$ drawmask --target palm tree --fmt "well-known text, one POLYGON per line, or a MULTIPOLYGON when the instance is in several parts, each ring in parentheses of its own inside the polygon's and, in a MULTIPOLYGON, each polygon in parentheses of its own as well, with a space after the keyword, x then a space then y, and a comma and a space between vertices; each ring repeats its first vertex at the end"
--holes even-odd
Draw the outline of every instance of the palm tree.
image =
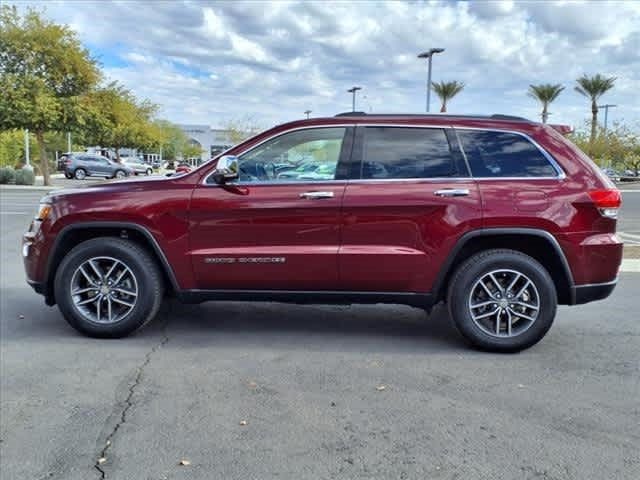
POLYGON ((577 84, 575 88, 576 91, 591 100, 592 114, 591 131, 590 142, 591 144, 595 140, 597 123, 597 116, 598 112, 597 101, 602 95, 612 88, 613 88, 616 77, 605 77, 597 73, 595 76, 591 77, 584 75, 576 80, 577 84))
POLYGON ((461 91, 462 91, 465 85, 463 82, 454 81, 448 82, 441 81, 440 83, 432 82, 432 86, 433 90, 438 96, 441 100, 442 104, 440 112, 447 112, 447 102, 450 100, 461 91))
POLYGON ((565 87, 560 84, 541 84, 539 85, 530 85, 528 95, 541 103, 543 107, 541 114, 543 123, 546 123, 549 115, 548 108, 549 104, 555 100, 564 89, 565 87))

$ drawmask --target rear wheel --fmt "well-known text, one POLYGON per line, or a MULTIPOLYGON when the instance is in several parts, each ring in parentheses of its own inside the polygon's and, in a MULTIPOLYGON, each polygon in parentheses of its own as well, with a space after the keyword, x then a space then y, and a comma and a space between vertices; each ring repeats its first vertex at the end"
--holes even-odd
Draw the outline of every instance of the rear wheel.
POLYGON ((86 178, 87 174, 85 170, 83 168, 79 168, 75 170, 74 174, 74 178, 78 180, 82 180, 86 178))
POLYGON ((125 178, 126 176, 126 172, 122 170, 117 170, 114 175, 114 178, 121 179, 125 178))
POLYGON ((73 175, 68 172, 65 172, 64 174, 67 179, 72 179, 73 177, 73 175))
POLYGON ((146 175, 148 176, 152 174, 153 172, 154 171, 150 168, 149 167, 146 171, 146 175))
POLYGON ((475 346, 486 350, 504 352, 514 352, 528 348, 542 339, 552 325, 556 313, 557 297, 554 283, 546 269, 533 258, 520 252, 511 250, 489 250, 475 255, 461 265, 455 273, 449 286, 448 299, 449 310, 456 326, 463 336, 475 346))
POLYGON ((143 248, 131 241, 108 237, 104 237, 86 241, 75 247, 62 261, 56 273, 55 282, 55 297, 59 307, 68 323, 79 331, 89 336, 105 338, 116 338, 126 336, 139 328, 155 316, 162 301, 163 287, 162 276, 155 261, 143 248))

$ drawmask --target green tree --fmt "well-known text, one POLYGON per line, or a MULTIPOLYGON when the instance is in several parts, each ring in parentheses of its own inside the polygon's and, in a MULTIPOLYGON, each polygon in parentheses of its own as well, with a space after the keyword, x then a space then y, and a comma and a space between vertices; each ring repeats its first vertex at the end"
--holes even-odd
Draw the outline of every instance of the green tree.
POLYGON ((586 128, 577 131, 569 135, 569 139, 594 160, 600 167, 612 167, 620 169, 629 169, 633 170, 637 173, 639 165, 636 164, 636 156, 640 156, 640 136, 635 132, 626 126, 616 122, 605 132, 603 128, 599 127, 595 138, 592 142, 588 133, 590 126, 585 125, 586 128))
POLYGON ((464 89, 465 85, 463 82, 453 81, 447 82, 441 81, 440 83, 436 82, 432 82, 432 89, 440 99, 442 103, 441 107, 440 112, 447 112, 447 104, 449 100, 450 100, 464 89))
POLYGON ((146 100, 139 101, 129 90, 116 82, 112 82, 107 85, 94 90, 85 99, 84 108, 87 113, 83 130, 85 143, 114 148, 118 162, 120 158, 119 150, 124 147, 135 148, 142 148, 152 144, 157 133, 152 124, 152 118, 157 109, 156 105, 146 100))
POLYGON ((81 44, 76 35, 69 27, 56 24, 42 17, 40 13, 30 8, 21 16, 16 7, 2 6, 0 10, 0 103, 0 130, 27 128, 34 133, 39 147, 41 169, 45 185, 50 185, 45 139, 45 131, 64 131, 77 128, 81 122, 80 99, 98 82, 100 75, 96 62, 81 44))
POLYGON ((591 100, 591 108, 592 112, 591 129, 590 142, 594 141, 596 136, 598 111, 597 100, 606 92, 613 88, 616 78, 617 77, 605 77, 597 73, 595 76, 591 77, 584 75, 576 80, 577 84, 574 90, 591 100))
POLYGON ((197 157, 201 155, 201 151, 200 147, 191 144, 188 136, 177 126, 166 120, 156 120, 153 124, 153 143, 149 147, 161 148, 163 159, 170 160, 175 160, 179 158, 184 158, 197 157))
POLYGON ((560 84, 540 84, 538 85, 530 85, 528 93, 529 96, 539 101, 543 107, 541 114, 542 120, 543 123, 547 123, 549 113, 548 108, 549 104, 555 100, 564 89, 565 87, 560 84))
POLYGON ((229 139, 233 145, 237 144, 258 133, 263 129, 255 120, 252 116, 248 115, 227 121, 223 128, 228 132, 229 139))

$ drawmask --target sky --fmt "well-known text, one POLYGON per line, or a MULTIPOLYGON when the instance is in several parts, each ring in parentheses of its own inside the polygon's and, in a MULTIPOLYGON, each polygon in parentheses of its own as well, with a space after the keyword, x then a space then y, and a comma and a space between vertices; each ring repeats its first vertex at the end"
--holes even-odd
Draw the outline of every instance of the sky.
MULTIPOLYGON (((119 81, 139 96, 161 105, 160 115, 176 123, 205 124, 217 127, 246 117, 262 128, 304 117, 304 110, 312 110, 311 116, 331 116, 351 109, 351 94, 346 90, 355 85, 363 88, 358 92, 357 110, 368 112, 396 112, 421 113, 425 111, 427 67, 416 55, 435 46, 446 50, 433 58, 433 81, 464 81, 465 89, 449 103, 449 112, 472 114, 503 113, 539 120, 541 107, 526 94, 530 84, 559 83, 567 87, 550 107, 550 122, 582 127, 590 114, 590 102, 574 90, 576 77, 598 73, 617 77, 615 88, 601 98, 600 103, 617 104, 609 110, 609 122, 618 121, 640 131, 640 1, 451 1, 320 2, 306 1, 100 1, 68 0, 17 2, 20 8, 31 6, 41 9, 48 18, 72 26, 93 56, 101 62, 106 78, 119 81)), ((432 94, 431 111, 439 111, 439 100, 432 94)))

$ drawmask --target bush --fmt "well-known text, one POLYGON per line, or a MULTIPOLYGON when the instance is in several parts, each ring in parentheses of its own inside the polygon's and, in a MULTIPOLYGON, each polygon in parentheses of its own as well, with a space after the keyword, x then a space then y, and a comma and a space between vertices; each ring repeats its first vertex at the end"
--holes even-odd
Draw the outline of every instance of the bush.
POLYGON ((16 171, 15 174, 15 181, 16 185, 33 185, 35 182, 35 175, 33 169, 23 168, 16 171))
POLYGON ((0 168, 0 184, 5 184, 12 183, 15 179, 15 172, 13 168, 8 166, 0 168))

